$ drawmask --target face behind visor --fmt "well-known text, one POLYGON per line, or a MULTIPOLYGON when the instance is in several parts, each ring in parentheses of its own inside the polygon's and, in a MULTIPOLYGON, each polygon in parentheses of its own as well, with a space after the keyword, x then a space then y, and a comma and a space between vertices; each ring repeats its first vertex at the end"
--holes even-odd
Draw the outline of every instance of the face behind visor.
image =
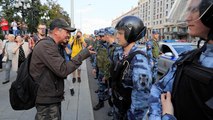
POLYGON ((211 23, 213 20, 213 0, 176 0, 174 4, 173 5, 172 9, 170 11, 169 15, 167 17, 168 20, 178 22, 186 22, 186 19, 188 15, 192 13, 199 12, 199 16, 200 15, 196 20, 193 21, 201 20, 204 25, 209 28, 213 28, 213 24, 211 23))

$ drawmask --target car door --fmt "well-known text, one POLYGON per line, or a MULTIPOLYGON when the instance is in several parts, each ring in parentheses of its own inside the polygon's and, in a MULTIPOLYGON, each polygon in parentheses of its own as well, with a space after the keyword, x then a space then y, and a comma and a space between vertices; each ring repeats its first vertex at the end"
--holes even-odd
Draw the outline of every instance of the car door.
POLYGON ((171 47, 165 44, 164 43, 161 47, 161 51, 162 53, 159 58, 158 65, 158 70, 159 72, 164 74, 164 72, 165 74, 170 67, 171 67, 175 60, 176 59, 172 50, 171 47))

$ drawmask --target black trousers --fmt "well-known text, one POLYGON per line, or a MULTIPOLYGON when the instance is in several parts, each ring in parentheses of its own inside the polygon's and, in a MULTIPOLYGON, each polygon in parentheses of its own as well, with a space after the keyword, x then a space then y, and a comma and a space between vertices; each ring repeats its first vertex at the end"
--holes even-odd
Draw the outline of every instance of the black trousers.
POLYGON ((2 69, 2 58, 3 58, 2 54, 0 54, 0 69, 2 69))

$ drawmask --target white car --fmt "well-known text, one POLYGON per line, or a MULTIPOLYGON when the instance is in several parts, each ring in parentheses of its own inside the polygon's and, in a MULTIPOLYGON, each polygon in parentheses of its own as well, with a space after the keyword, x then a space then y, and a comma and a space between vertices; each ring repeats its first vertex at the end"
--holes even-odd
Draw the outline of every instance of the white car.
POLYGON ((167 72, 167 71, 172 65, 179 57, 180 54, 186 51, 188 51, 192 50, 196 48, 196 45, 192 43, 182 42, 169 41, 167 42, 160 42, 159 44, 160 50, 162 53, 159 58, 158 63, 158 72, 162 73, 163 74, 167 72))

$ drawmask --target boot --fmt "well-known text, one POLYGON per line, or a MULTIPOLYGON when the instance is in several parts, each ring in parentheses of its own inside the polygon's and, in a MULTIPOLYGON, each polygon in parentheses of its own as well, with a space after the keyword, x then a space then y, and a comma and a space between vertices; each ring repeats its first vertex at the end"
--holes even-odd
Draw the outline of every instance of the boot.
POLYGON ((76 82, 76 78, 73 78, 72 81, 74 84, 76 82))
POLYGON ((98 93, 99 91, 99 89, 95 90, 95 93, 98 93))
POLYGON ((71 96, 75 95, 74 94, 74 89, 72 89, 74 88, 70 89, 71 96))
POLYGON ((104 108, 104 101, 99 100, 99 102, 94 108, 93 106, 93 110, 97 111, 98 110, 102 108, 103 106, 104 108))
POLYGON ((78 77, 78 83, 81 83, 81 79, 82 78, 78 77))

